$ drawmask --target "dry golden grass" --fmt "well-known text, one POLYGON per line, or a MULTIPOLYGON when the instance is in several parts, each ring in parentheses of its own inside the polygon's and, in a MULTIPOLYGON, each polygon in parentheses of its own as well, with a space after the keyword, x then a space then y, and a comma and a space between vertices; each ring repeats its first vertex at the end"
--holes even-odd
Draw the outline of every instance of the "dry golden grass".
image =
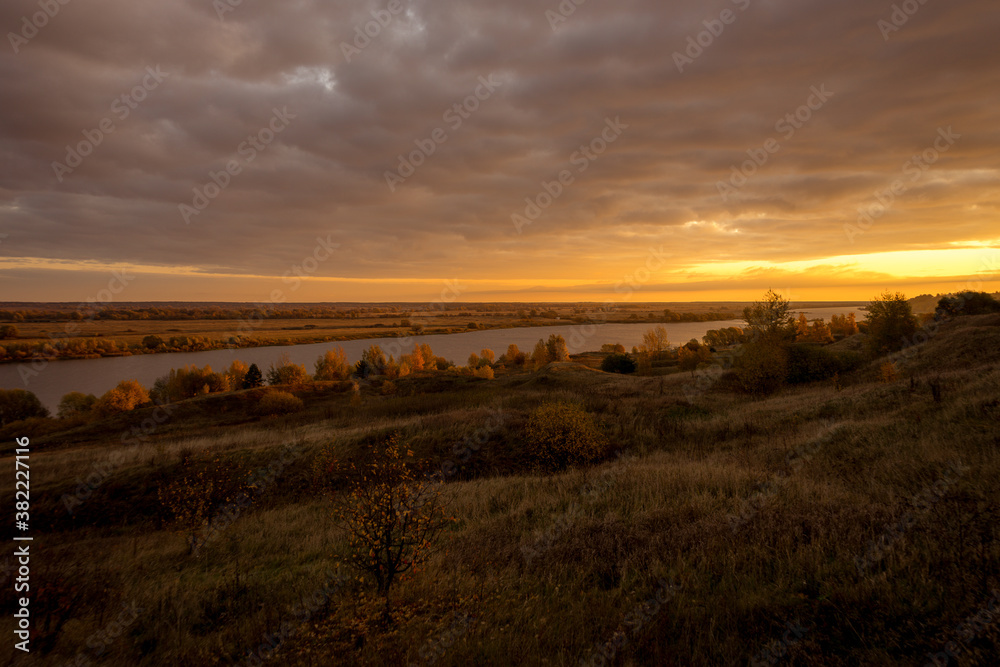
MULTIPOLYGON (((878 383, 878 361, 842 379, 842 391, 829 382, 787 389, 764 400, 711 391, 684 401, 689 374, 650 378, 611 376, 563 366, 489 380, 405 377, 390 397, 366 388, 356 409, 348 392, 304 394, 305 413, 262 421, 236 418, 239 397, 203 397, 184 405, 148 442, 124 451, 116 436, 81 438, 79 446, 41 445, 31 459, 39 529, 50 531, 32 576, 41 582, 63 577, 81 589, 50 655, 29 657, 23 664, 62 664, 81 652, 96 663, 88 638, 108 624, 123 601, 136 600, 144 613, 100 656, 104 665, 229 664, 240 660, 288 622, 293 630, 267 665, 424 665, 510 664, 577 665, 622 628, 627 633, 609 663, 624 665, 746 665, 780 640, 789 622, 807 629, 783 660, 788 665, 913 665, 942 650, 962 621, 987 606, 1000 582, 1000 483, 1000 326, 986 317, 947 324, 915 353, 894 355, 899 381, 878 383), (458 520, 423 571, 403 582, 395 593, 396 625, 388 630, 378 626, 378 601, 355 583, 334 586, 306 623, 298 623, 294 608, 330 583, 326 569, 344 540, 332 524, 329 501, 312 487, 309 462, 327 444, 349 457, 389 431, 399 431, 432 472, 469 442, 478 447, 443 489, 458 520), (287 443, 299 447, 300 458, 194 558, 182 534, 160 520, 147 492, 188 451, 247 458, 254 466, 267 466, 287 443), (548 476, 538 470, 524 429, 532 409, 548 401, 572 401, 585 407, 622 457, 548 476), (90 465, 111 460, 115 469, 70 520, 56 501, 90 465), (909 511, 915 521, 860 571, 856 560, 909 511), (680 587, 649 617, 635 616, 636 605, 652 597, 663 579, 680 587), (212 426, 211 412, 230 405, 228 426, 212 426), (935 403, 927 381, 940 377, 943 400, 935 403), (955 460, 967 469, 952 478, 946 472, 955 460)), ((996 665, 999 623, 985 627, 963 646, 960 664, 996 665)), ((13 607, 9 591, 2 600, 4 614, 13 607)))
MULTIPOLYGON (((225 340, 239 332, 241 325, 250 336, 273 339, 286 339, 292 343, 298 343, 411 334, 409 327, 398 327, 401 317, 389 318, 325 319, 279 319, 256 321, 249 325, 240 320, 93 320, 80 322, 77 336, 82 338, 103 337, 138 345, 146 335, 156 335, 166 339, 172 336, 201 336, 216 340, 225 340)), ((60 323, 26 322, 17 325, 20 334, 17 343, 48 342, 49 336, 64 337, 64 325, 60 323)), ((442 328, 464 329, 469 318, 465 316, 461 324, 454 318, 429 319, 426 326, 431 329, 442 328)))

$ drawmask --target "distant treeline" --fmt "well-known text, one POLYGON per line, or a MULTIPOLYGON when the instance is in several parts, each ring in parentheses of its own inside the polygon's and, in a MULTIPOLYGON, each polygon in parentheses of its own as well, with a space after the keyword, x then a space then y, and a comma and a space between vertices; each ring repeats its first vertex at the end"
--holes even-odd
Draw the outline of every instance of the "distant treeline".
MULTIPOLYGON (((538 318, 549 319, 565 318, 575 321, 590 321, 594 319, 583 306, 563 307, 561 312, 551 308, 516 308, 492 304, 435 304, 434 309, 406 308, 395 306, 361 306, 348 308, 319 305, 286 305, 269 303, 236 307, 209 306, 201 307, 81 305, 75 308, 64 308, 58 306, 0 310, 0 322, 99 321, 137 321, 258 320, 321 319, 355 319, 369 317, 472 316, 476 313, 486 313, 526 320, 538 318)), ((714 321, 740 318, 739 313, 726 311, 700 312, 675 312, 666 308, 661 317, 659 312, 619 314, 615 321, 642 319, 653 321, 676 322, 714 321)))
POLYGON ((937 294, 936 295, 924 294, 908 299, 914 313, 935 313, 946 307, 946 304, 962 297, 962 295, 977 294, 981 294, 985 296, 977 298, 981 299, 988 298, 992 301, 996 301, 1000 300, 1000 292, 990 294, 984 292, 980 293, 976 293, 969 291, 959 293, 937 294))
MULTIPOLYGON (((55 313, 51 311, 0 311, 0 318, 20 323, 40 319, 48 321, 56 318, 67 322, 63 331, 46 335, 47 341, 19 342, 22 337, 15 324, 0 324, 0 363, 21 361, 95 358, 158 353, 193 352, 233 348, 246 348, 327 342, 354 338, 387 337, 393 333, 376 331, 352 336, 337 336, 318 334, 310 339, 250 335, 258 323, 266 319, 296 319, 378 317, 399 317, 398 326, 412 329, 414 333, 428 333, 417 314, 411 321, 411 312, 378 307, 345 311, 322 308, 274 310, 253 309, 226 310, 214 308, 196 308, 174 309, 147 308, 127 309, 107 308, 91 312, 85 317, 81 311, 55 313), (218 337, 179 334, 171 336, 147 335, 138 343, 96 335, 81 336, 80 321, 121 320, 207 319, 240 321, 245 323, 232 332, 218 337)), ((500 326, 539 326, 552 324, 551 320, 566 323, 668 323, 737 320, 741 315, 731 312, 708 312, 700 313, 665 311, 609 317, 605 314, 588 314, 575 307, 572 314, 561 314, 552 310, 521 310, 507 314, 520 321, 500 323, 500 326)), ((472 321, 462 325, 461 330, 490 329, 499 326, 472 321)), ((448 315, 462 317, 475 315, 470 311, 462 310, 448 315)), ((456 333, 454 329, 437 329, 432 333, 456 333)), ((379 328, 387 325, 375 324, 369 326, 379 328)))
MULTIPOLYGON (((698 322, 715 321, 738 320, 742 318, 741 314, 735 312, 723 311, 712 311, 703 313, 679 312, 675 312, 669 309, 664 309, 662 321, 670 323, 687 322, 698 322)), ((651 315, 648 319, 654 319, 651 315)), ((637 316, 632 319, 638 319, 637 316)))
POLYGON ((22 343, 3 340, 0 344, 0 362, 67 359, 80 359, 125 356, 163 352, 192 352, 235 347, 250 347, 291 344, 288 340, 248 339, 241 339, 238 345, 227 340, 213 339, 202 336, 192 336, 178 335, 163 340, 156 336, 147 336, 142 343, 133 343, 102 337, 74 338, 61 338, 54 337, 48 342, 22 343))
POLYGON ((360 307, 347 309, 323 306, 284 307, 279 304, 226 308, 217 306, 203 307, 131 307, 117 306, 113 307, 96 304, 91 307, 83 306, 76 309, 41 308, 10 310, 0 310, 0 321, 15 322, 46 321, 71 321, 94 320, 110 321, 153 320, 234 320, 283 319, 350 319, 383 315, 398 315, 400 311, 393 307, 360 307))

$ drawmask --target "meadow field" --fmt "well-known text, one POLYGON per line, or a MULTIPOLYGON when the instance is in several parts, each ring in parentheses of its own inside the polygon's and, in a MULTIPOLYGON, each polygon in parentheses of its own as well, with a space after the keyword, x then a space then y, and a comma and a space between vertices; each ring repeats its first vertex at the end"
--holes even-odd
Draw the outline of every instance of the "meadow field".
POLYGON ((609 323, 714 321, 737 318, 745 303, 646 303, 614 304, 610 311, 607 304, 457 304, 437 303, 419 307, 412 304, 347 304, 323 306, 312 304, 220 304, 211 306, 184 304, 167 307, 139 303, 106 305, 34 304, 0 303, 0 363, 33 359, 87 358, 216 349, 305 344, 375 338, 405 337, 416 334, 449 334, 467 331, 596 322, 609 323))
MULTIPOLYGON (((77 420, 31 441, 34 607, 38 631, 32 655, 16 655, 9 640, 1 651, 9 665, 232 665, 348 665, 851 665, 996 664, 1000 642, 1000 544, 997 540, 1000 466, 1000 314, 950 319, 921 343, 827 380, 787 386, 763 398, 737 393, 725 387, 726 350, 692 373, 671 366, 645 377, 597 371, 595 354, 531 369, 506 369, 491 380, 454 372, 419 372, 393 381, 319 382, 286 389, 303 400, 301 411, 263 418, 253 409, 270 387, 215 394, 100 419, 77 420), (391 589, 392 621, 383 618, 381 599, 357 571, 337 563, 347 537, 333 515, 348 480, 327 473, 329 460, 363 461, 373 445, 396 433, 424 475, 436 475, 451 520, 422 566, 391 589), (248 502, 216 508, 209 524, 183 524, 164 502, 164 490, 196 471, 209 476, 219 468, 258 471, 248 502), (540 405, 568 404, 581 415, 580 428, 602 446, 599 461, 553 471, 540 457, 529 426, 540 405)), ((0 605, 9 628, 16 603, 12 586, 5 585, 0 605)), ((11 463, 16 434, 5 428, 3 458, 11 463)), ((5 497, 13 497, 13 476, 0 481, 5 497)), ((9 556, 1 577, 15 577, 9 556)))
POLYGON ((5 546, 0 557, 0 667, 887 667, 1000 666, 1000 130, 1000 4, 997 0, 536 2, 3 0, 0 15, 11 48, 0 63, 0 471, 5 546))

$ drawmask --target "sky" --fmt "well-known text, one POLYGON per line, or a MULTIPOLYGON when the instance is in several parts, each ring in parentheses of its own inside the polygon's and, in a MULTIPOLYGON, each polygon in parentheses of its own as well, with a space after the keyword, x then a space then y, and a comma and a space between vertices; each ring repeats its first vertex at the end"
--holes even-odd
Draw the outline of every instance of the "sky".
POLYGON ((883 2, 870 0, 584 0, 454 1, 228 0, 4 0, 0 19, 0 301, 16 301, 625 301, 747 300, 773 289, 795 300, 866 300, 888 288, 913 295, 971 288, 996 291, 1000 257, 1000 6, 993 0, 883 2))

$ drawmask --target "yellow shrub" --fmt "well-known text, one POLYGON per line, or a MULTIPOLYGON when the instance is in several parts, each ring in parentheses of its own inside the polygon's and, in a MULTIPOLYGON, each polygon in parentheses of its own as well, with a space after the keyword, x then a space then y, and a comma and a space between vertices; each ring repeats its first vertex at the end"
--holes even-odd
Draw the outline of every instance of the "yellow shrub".
POLYGON ((301 411, 304 407, 304 403, 301 399, 290 393, 282 391, 270 392, 263 396, 255 409, 255 413, 260 416, 274 416, 290 414, 301 411))
POLYGON ((347 488, 335 497, 334 519, 347 535, 347 548, 341 552, 340 560, 361 572, 360 582, 374 580, 378 592, 384 599, 384 621, 391 621, 390 591, 395 582, 420 571, 432 552, 432 546, 438 535, 456 520, 445 512, 445 500, 439 483, 421 473, 413 461, 413 453, 393 436, 373 446, 371 459, 362 463, 348 461, 341 466, 333 459, 328 468, 347 481, 347 488))
POLYGON ((98 413, 104 416, 130 411, 142 405, 150 402, 149 392, 136 380, 127 380, 121 382, 113 389, 104 394, 96 403, 95 408, 98 413))
POLYGON ((594 461, 601 457, 605 448, 605 440, 591 415, 580 406, 568 403, 544 403, 533 412, 526 427, 526 439, 534 456, 548 469, 561 469, 569 465, 594 461))

